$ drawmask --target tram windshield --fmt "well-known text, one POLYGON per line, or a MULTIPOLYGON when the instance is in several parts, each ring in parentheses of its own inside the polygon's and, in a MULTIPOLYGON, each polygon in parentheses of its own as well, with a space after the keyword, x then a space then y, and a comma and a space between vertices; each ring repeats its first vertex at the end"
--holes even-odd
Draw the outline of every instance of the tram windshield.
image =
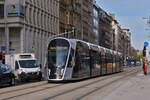
POLYGON ((51 67, 65 67, 68 55, 69 49, 69 44, 67 40, 61 39, 55 39, 57 40, 52 40, 49 45, 48 52, 48 66, 51 67))

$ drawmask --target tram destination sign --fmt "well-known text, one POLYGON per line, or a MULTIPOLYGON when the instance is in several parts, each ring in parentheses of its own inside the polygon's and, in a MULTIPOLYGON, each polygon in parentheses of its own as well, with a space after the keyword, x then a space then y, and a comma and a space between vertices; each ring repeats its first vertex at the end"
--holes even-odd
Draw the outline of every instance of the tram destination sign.
POLYGON ((56 47, 50 47, 50 50, 57 50, 55 49, 60 50, 67 50, 69 48, 65 46, 58 46, 56 47))

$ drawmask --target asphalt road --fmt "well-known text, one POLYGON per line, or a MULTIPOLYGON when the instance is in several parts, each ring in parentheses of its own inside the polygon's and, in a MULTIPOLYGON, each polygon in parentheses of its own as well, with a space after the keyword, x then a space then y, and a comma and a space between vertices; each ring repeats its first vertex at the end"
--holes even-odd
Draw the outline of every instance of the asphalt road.
POLYGON ((124 72, 118 73, 116 74, 99 77, 85 80, 77 82, 61 83, 47 83, 47 81, 45 81, 30 83, 19 85, 12 87, 8 87, 0 88, 0 100, 103 100, 108 94, 112 93, 127 80, 132 77, 134 77, 137 73, 141 71, 141 67, 130 67, 124 69, 124 72))

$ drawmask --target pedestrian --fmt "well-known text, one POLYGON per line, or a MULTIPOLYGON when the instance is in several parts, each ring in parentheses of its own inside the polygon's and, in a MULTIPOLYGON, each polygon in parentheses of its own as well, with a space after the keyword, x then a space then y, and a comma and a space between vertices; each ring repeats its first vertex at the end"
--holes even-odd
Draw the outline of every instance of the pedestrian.
POLYGON ((144 59, 143 66, 144 75, 147 75, 147 68, 146 59, 144 59))

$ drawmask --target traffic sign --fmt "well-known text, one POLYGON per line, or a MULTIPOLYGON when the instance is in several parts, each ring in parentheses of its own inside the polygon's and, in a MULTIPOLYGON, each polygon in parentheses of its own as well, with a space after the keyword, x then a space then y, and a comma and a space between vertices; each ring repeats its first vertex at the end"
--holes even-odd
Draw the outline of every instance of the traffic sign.
POLYGON ((148 47, 147 46, 150 44, 148 42, 144 42, 144 46, 148 47))
POLYGON ((6 46, 2 46, 1 49, 2 51, 6 51, 6 46))

